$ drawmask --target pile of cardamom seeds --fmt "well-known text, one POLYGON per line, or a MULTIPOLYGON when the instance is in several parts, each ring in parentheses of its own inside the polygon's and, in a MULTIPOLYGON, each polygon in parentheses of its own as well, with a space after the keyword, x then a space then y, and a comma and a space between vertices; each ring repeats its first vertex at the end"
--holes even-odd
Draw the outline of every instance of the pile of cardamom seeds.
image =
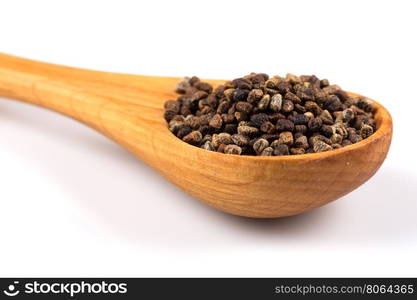
POLYGON ((373 103, 365 97, 351 97, 337 85, 330 85, 328 80, 306 75, 298 76, 289 73, 284 77, 276 76, 270 77, 262 73, 252 73, 246 76, 229 81, 214 88, 208 83, 202 81, 197 77, 185 78, 176 86, 176 92, 181 95, 175 100, 168 100, 164 106, 165 110, 164 115, 170 131, 185 142, 204 149, 228 154, 272 156, 293 155, 322 152, 336 149, 356 143, 372 135, 375 130, 374 109, 373 103))

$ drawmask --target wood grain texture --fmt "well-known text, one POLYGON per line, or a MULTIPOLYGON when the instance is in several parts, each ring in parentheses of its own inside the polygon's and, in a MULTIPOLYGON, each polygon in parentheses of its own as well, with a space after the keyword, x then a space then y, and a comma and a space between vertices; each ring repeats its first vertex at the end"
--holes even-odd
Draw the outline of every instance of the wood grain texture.
MULTIPOLYGON (((236 215, 261 218, 269 218, 294 215, 323 205, 339 198, 355 189, 369 179, 378 169, 386 157, 392 137, 392 120, 387 110, 381 105, 374 101, 377 107, 376 118, 378 129, 372 136, 356 144, 328 152, 295 156, 271 157, 242 156, 228 155, 207 151, 184 143, 170 132, 163 117, 163 103, 169 99, 175 99, 174 86, 181 79, 175 78, 129 75, 85 70, 43 63, 0 54, 0 95, 38 105, 61 113, 86 124, 102 133, 130 151, 190 195, 215 208, 236 215)), ((217 80, 209 80, 215 85, 223 81, 217 80)))

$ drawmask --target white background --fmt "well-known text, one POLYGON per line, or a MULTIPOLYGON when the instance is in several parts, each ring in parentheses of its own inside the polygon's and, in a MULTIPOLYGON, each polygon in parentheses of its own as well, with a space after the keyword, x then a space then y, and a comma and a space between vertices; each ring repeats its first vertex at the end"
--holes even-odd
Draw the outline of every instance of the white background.
POLYGON ((94 69, 139 74, 179 76, 192 75, 209 78, 233 78, 255 71, 277 74, 315 74, 340 85, 345 89, 366 95, 379 101, 389 109, 394 119, 394 139, 387 159, 377 174, 363 186, 338 201, 299 216, 274 220, 254 220, 231 216, 215 211, 186 195, 120 147, 83 125, 49 111, 5 99, 0 100, 0 276, 417 276, 417 155, 415 138, 417 105, 416 72, 416 8, 413 1, 167 1, 14 1, 1 2, 0 46, 1 52, 62 64, 94 69))

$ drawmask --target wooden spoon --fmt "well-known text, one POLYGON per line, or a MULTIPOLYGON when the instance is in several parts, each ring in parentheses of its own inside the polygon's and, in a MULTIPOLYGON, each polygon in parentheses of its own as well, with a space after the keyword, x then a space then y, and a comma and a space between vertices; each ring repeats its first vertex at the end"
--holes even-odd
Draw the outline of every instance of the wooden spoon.
MULTIPOLYGON (((177 138, 167 129, 167 125, 163 117, 163 103, 169 99, 175 99, 174 86, 181 79, 175 78, 129 75, 85 70, 43 63, 0 54, 0 95, 38 105, 61 113, 84 123, 102 133, 130 151, 186 192, 212 207, 228 213, 243 216, 262 218, 269 218, 295 215, 328 203, 350 192, 368 180, 378 169, 387 155, 392 135, 392 120, 387 110, 375 101, 377 130, 372 136, 356 144, 328 152, 295 156, 265 157, 228 155, 208 151, 189 145, 177 138)), ((208 80, 215 85, 223 81, 208 80)))

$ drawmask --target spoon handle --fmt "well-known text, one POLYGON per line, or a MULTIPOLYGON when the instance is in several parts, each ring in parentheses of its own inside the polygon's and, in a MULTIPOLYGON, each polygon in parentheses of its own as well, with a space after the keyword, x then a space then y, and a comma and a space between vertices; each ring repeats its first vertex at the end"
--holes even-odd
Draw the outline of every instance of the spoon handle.
POLYGON ((0 53, 0 96, 19 100, 50 109, 82 122, 105 135, 133 153, 152 166, 157 166, 153 144, 155 140, 161 145, 174 140, 178 142, 168 131, 163 117, 163 103, 168 99, 174 96, 173 88, 178 78, 143 76, 105 72, 86 70, 28 60, 0 53))
POLYGON ((90 71, 56 65, 33 61, 4 54, 0 54, 0 95, 5 97, 23 101, 50 109, 71 117, 98 129, 101 125, 99 115, 101 108, 105 107, 109 102, 106 98, 94 93, 94 84, 96 89, 103 84, 100 79, 107 74, 103 72, 90 71))

